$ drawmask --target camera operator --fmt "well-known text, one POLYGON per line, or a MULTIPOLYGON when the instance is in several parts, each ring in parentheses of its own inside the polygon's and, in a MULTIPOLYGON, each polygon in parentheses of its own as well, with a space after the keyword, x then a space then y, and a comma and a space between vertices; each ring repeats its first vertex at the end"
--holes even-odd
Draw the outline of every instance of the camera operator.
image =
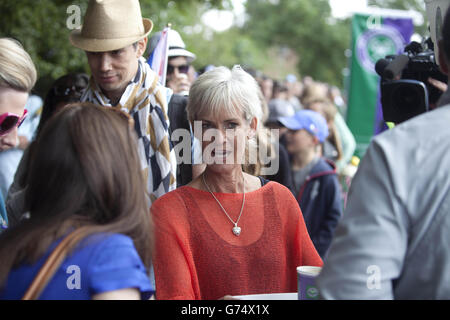
POLYGON ((404 50, 405 53, 398 55, 389 55, 384 59, 378 60, 375 67, 376 72, 380 75, 381 101, 384 121, 396 124, 406 121, 416 116, 434 109, 441 95, 446 89, 447 76, 443 74, 436 63, 436 56, 433 49, 434 44, 430 37, 421 43, 414 41, 407 45, 404 50))
MULTIPOLYGON (((379 135, 373 139, 353 181, 349 195, 347 208, 337 229, 322 271, 317 280, 321 296, 326 299, 450 299, 450 208, 450 93, 448 89, 441 97, 436 109, 417 116, 379 135)), ((443 27, 443 39, 439 41, 439 60, 441 71, 449 76, 450 54, 450 15, 447 11, 443 27)))

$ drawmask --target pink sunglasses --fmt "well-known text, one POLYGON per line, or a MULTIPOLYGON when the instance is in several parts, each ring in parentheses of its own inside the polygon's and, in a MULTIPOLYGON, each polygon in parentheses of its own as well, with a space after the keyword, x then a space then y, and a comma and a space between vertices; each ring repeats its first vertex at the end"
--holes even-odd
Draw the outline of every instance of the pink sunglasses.
POLYGON ((20 126, 25 118, 27 114, 27 110, 25 108, 23 116, 21 117, 12 113, 4 113, 0 115, 0 136, 6 135, 8 133, 15 128, 20 126))

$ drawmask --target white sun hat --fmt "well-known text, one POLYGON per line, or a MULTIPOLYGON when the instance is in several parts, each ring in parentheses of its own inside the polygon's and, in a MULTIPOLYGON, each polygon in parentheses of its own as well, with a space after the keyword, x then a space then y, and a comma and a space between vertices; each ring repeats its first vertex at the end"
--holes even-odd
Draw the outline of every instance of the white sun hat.
POLYGON ((180 35, 178 32, 172 29, 169 29, 168 40, 168 44, 169 48, 168 53, 168 57, 170 57, 183 56, 187 58, 189 64, 190 63, 196 59, 196 55, 193 53, 187 50, 185 44, 180 35))

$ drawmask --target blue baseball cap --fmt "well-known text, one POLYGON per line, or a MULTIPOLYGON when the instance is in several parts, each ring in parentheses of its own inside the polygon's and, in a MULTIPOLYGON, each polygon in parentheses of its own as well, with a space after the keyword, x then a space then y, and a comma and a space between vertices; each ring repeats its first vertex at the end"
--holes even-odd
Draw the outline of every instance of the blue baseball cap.
POLYGON ((319 113, 315 111, 309 110, 300 110, 290 117, 279 117, 278 120, 287 128, 291 130, 298 130, 305 129, 314 136, 317 137, 320 142, 323 143, 329 134, 328 126, 324 117, 319 113))

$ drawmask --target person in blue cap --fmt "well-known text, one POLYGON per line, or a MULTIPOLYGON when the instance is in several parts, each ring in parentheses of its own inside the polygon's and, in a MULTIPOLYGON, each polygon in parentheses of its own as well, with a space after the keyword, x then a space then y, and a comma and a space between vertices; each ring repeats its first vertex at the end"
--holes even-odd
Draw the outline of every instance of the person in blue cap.
POLYGON ((325 118, 317 112, 310 110, 300 110, 290 117, 279 117, 280 123, 288 129, 286 135, 286 146, 291 158, 294 194, 300 206, 310 236, 320 256, 324 258, 331 243, 335 229, 342 215, 341 192, 334 163, 322 157, 322 145, 329 134, 328 128, 325 118))

